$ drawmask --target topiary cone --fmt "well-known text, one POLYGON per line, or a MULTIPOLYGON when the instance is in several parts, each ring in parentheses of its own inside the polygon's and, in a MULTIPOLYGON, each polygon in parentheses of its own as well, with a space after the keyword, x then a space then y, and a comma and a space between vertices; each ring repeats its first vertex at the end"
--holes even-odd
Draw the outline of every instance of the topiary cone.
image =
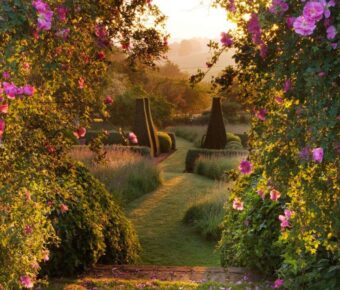
POLYGON ((150 147, 152 156, 154 156, 155 149, 154 148, 154 144, 152 140, 152 139, 148 122, 146 110, 145 99, 143 98, 140 98, 136 99, 136 108, 135 119, 134 128, 133 132, 137 135, 138 143, 141 147, 142 146, 150 147))
POLYGON ((213 98, 212 106, 209 123, 206 136, 203 144, 203 148, 212 149, 224 149, 226 145, 227 141, 226 136, 226 132, 224 123, 222 110, 221 105, 221 98, 217 97, 213 98))
POLYGON ((149 129, 151 135, 151 139, 153 143, 154 153, 155 156, 158 156, 160 153, 160 146, 159 141, 157 135, 157 130, 153 122, 152 114, 151 111, 150 102, 148 98, 145 98, 144 101, 145 101, 145 105, 147 118, 149 129))

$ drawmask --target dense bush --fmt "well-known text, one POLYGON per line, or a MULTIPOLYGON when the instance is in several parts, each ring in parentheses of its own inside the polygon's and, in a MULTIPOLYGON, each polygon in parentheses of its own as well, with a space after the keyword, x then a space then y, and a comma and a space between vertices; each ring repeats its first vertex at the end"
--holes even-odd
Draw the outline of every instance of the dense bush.
POLYGON ((60 203, 67 199, 66 205, 68 209, 65 213, 61 209, 52 211, 50 218, 60 241, 60 245, 50 247, 50 259, 43 269, 51 275, 73 275, 80 272, 97 263, 100 259, 112 263, 130 263, 135 262, 138 257, 139 249, 139 244, 135 233, 130 223, 121 210, 113 200, 110 194, 99 181, 94 178, 85 167, 78 164, 74 166, 68 166, 60 169, 60 186, 67 188, 69 196, 66 197, 58 197, 60 203))
POLYGON ((159 141, 160 147, 161 154, 162 153, 167 153, 171 151, 172 147, 172 142, 171 138, 168 133, 164 132, 157 132, 157 136, 159 141))
POLYGON ((219 180, 224 179, 226 170, 236 169, 238 166, 240 162, 240 158, 231 158, 220 156, 222 157, 210 156, 208 157, 200 157, 196 160, 194 168, 194 173, 213 179, 219 180))
POLYGON ((110 146, 106 147, 106 155, 104 160, 100 163, 95 163, 95 155, 88 148, 79 146, 72 151, 70 156, 74 159, 84 162, 94 176, 95 176, 104 184, 115 200, 124 205, 129 202, 139 197, 156 189, 162 183, 160 170, 157 167, 150 159, 143 157, 139 154, 126 149, 126 147, 118 146, 110 146))
POLYGON ((229 157, 246 156, 249 152, 245 150, 227 150, 225 149, 221 150, 205 149, 201 148, 203 149, 196 148, 198 149, 192 149, 188 150, 185 163, 187 172, 193 172, 193 171, 195 167, 195 163, 199 157, 203 156, 204 157, 213 157, 211 156, 218 157, 229 157))
POLYGON ((221 238, 222 228, 222 224, 225 212, 224 205, 228 198, 225 186, 219 185, 220 186, 213 187, 211 191, 207 192, 205 196, 201 199, 197 200, 191 204, 190 208, 187 211, 183 219, 183 222, 190 225, 206 239, 216 241, 221 238))

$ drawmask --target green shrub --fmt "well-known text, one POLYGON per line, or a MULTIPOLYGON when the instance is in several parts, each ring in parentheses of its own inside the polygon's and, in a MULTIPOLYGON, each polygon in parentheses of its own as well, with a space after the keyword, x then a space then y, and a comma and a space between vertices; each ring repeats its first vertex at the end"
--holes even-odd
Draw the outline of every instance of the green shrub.
POLYGON ((207 193, 205 197, 201 199, 194 202, 186 212, 184 217, 183 222, 190 225, 205 238, 209 240, 217 241, 221 238, 222 228, 222 224, 225 212, 224 205, 228 197, 225 186, 221 186, 214 187, 211 191, 207 193))
POLYGON ((176 150, 176 134, 172 132, 168 132, 166 133, 170 136, 172 144, 172 145, 171 149, 174 150, 176 150))
POLYGON ((235 141, 240 143, 241 145, 241 138, 235 134, 230 132, 228 132, 226 133, 227 139, 227 143, 232 142, 230 141, 235 141))
POLYGON ((213 179, 218 180, 224 179, 226 170, 236 169, 238 166, 240 162, 241 158, 237 158, 233 157, 234 158, 222 157, 211 156, 209 157, 199 157, 195 163, 194 173, 213 179))
POLYGON ((50 259, 44 268, 44 272, 54 276, 65 275, 73 275, 80 272, 97 263, 100 259, 113 263, 132 263, 138 258, 139 248, 137 237, 130 223, 116 203, 112 200, 112 196, 96 178, 92 176, 86 168, 78 164, 75 166, 71 165, 60 168, 59 177, 60 186, 67 188, 70 196, 64 197, 57 197, 56 203, 65 203, 68 207, 68 211, 63 213, 58 208, 52 212, 50 218, 57 234, 60 239, 60 243, 58 247, 54 246, 50 247, 50 259))
POLYGON ((208 157, 214 156, 217 157, 229 157, 246 156, 249 152, 245 150, 230 150, 226 149, 220 150, 209 149, 199 148, 194 148, 196 149, 192 149, 188 150, 186 157, 185 166, 187 172, 193 172, 195 165, 196 160, 201 156, 208 157))
POLYGON ((157 132, 157 136, 159 141, 160 147, 161 154, 162 153, 166 153, 170 152, 170 151, 172 147, 172 143, 171 138, 168 133, 164 132, 157 132))
POLYGON ((243 148, 242 144, 240 142, 236 141, 232 141, 228 142, 225 148, 225 149, 236 150, 242 150, 243 148))
POLYGON ((244 148, 248 148, 248 143, 249 137, 247 133, 245 132, 242 134, 234 134, 237 136, 241 139, 241 143, 244 148))

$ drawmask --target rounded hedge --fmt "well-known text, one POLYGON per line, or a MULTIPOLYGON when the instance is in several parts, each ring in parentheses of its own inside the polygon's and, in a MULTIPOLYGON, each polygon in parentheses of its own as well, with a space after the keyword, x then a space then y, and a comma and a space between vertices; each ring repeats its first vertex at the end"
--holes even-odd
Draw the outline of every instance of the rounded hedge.
POLYGON ((157 135, 159 140, 161 153, 167 153, 171 151, 172 146, 172 142, 171 138, 168 133, 164 132, 158 132, 157 135))
POLYGON ((241 138, 233 133, 229 132, 226 133, 227 139, 227 143, 232 142, 230 141, 235 141, 241 143, 241 138))
POLYGON ((51 246, 50 251, 50 259, 44 268, 44 272, 52 276, 71 275, 81 272, 94 265, 99 261, 114 264, 131 263, 137 260, 140 247, 136 234, 130 223, 120 208, 113 200, 112 196, 96 178, 92 176, 86 168, 79 164, 66 166, 60 169, 60 177, 59 181, 61 186, 68 189, 69 195, 57 197, 54 203, 59 204, 63 203, 67 205, 68 211, 62 213, 58 207, 51 214, 50 218, 60 241, 58 246, 51 246))

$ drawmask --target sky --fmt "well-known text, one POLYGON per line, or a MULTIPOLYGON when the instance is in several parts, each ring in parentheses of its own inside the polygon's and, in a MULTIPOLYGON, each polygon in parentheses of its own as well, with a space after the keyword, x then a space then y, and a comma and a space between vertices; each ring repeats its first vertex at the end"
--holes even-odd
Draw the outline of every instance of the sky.
POLYGON ((211 0, 153 0, 153 3, 157 5, 164 14, 168 16, 167 23, 167 30, 171 35, 170 41, 177 41, 183 39, 199 37, 215 39, 220 37, 221 32, 229 30, 232 26, 226 19, 226 11, 222 9, 215 9, 210 7, 211 0))

